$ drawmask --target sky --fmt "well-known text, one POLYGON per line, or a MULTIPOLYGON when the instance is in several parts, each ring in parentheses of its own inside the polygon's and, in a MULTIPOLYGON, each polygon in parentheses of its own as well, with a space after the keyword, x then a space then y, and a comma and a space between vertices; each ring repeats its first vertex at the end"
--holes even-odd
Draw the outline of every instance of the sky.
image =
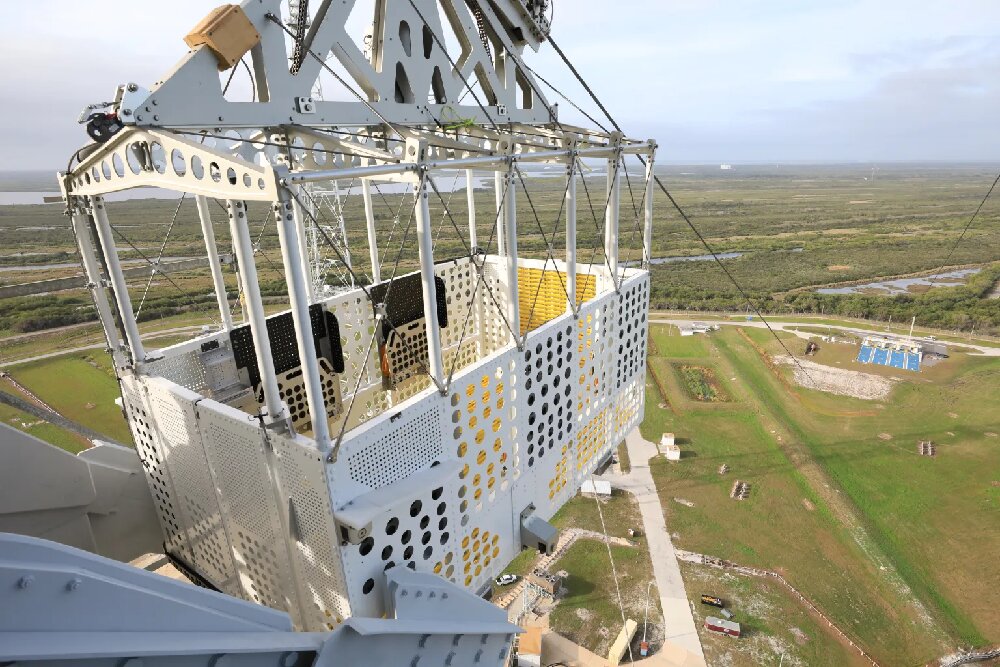
MULTIPOLYGON (((1000 4, 995 0, 762 0, 555 0, 553 36, 631 137, 656 137, 660 146, 658 161, 685 163, 885 162, 898 161, 1000 161, 1000 4)), ((134 81, 149 88, 187 52, 182 38, 216 3, 204 0, 36 0, 19 3, 7 1, 0 31, 0 123, 5 129, 0 147, 0 170, 63 168, 69 155, 88 140, 76 117, 87 104, 111 99, 117 84, 134 81)), ((539 53, 526 53, 525 61, 582 106, 589 100, 552 50, 544 45, 539 53)), ((350 28, 360 36, 367 22, 358 13, 350 28)), ((578 120, 563 102, 563 120, 578 120)))

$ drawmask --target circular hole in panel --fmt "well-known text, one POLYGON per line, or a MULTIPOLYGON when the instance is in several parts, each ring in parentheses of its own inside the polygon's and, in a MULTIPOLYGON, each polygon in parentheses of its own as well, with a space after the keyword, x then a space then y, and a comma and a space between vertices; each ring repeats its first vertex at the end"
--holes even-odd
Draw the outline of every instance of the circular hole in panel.
POLYGON ((446 544, 448 544, 447 543, 449 539, 449 533, 447 532, 443 532, 440 536, 439 541, 442 546, 446 544))
POLYGON ((421 544, 426 545, 430 542, 431 537, 431 533, 429 531, 425 531, 422 535, 421 540, 421 544))
POLYGON ((362 591, 364 595, 370 594, 374 587, 375 582, 371 577, 363 583, 362 591))
POLYGON ((227 179, 230 185, 237 185, 237 176, 236 172, 234 168, 231 167, 227 169, 227 179))
POLYGON ((385 531, 387 535, 393 535, 397 530, 399 525, 399 521, 396 517, 392 517, 387 523, 386 526, 385 531))
POLYGON ((221 181, 222 177, 221 173, 221 169, 217 163, 213 161, 209 166, 209 173, 212 180, 217 183, 221 181))
POLYGON ((180 150, 175 148, 171 152, 171 156, 170 160, 173 171, 177 176, 184 176, 187 171, 187 164, 183 154, 180 150))
POLYGON ((428 515, 424 515, 421 519, 419 524, 421 529, 426 529, 429 524, 430 518, 428 515))
POLYGON ((387 561, 391 557, 393 549, 391 545, 386 545, 388 546, 384 547, 381 553, 381 557, 383 561, 387 561))
POLYGON ((422 502, 418 499, 411 504, 409 512, 411 517, 416 517, 420 512, 422 508, 422 502))
POLYGON ((438 500, 441 496, 443 492, 443 487, 438 487, 432 491, 432 499, 434 500, 438 500))
POLYGON ((153 167, 157 172, 161 174, 165 173, 166 167, 166 154, 162 145, 157 142, 153 142, 150 146, 150 154, 153 167))
POLYGON ((407 546, 404 550, 403 554, 403 558, 409 561, 412 557, 414 549, 413 546, 407 546))
POLYGON ((142 144, 138 142, 134 142, 126 148, 126 161, 130 169, 133 173, 138 175, 142 170, 143 161, 140 156, 143 154, 142 144))
POLYGON ((367 556, 371 551, 374 545, 374 539, 369 536, 364 539, 361 543, 359 547, 360 554, 363 556, 367 556))
POLYGON ((196 155, 191 157, 191 171, 195 178, 199 180, 203 178, 204 174, 204 165, 200 157, 196 155))
POLYGON ((412 534, 410 530, 405 530, 402 534, 400 540, 402 544, 406 545, 411 540, 412 534))

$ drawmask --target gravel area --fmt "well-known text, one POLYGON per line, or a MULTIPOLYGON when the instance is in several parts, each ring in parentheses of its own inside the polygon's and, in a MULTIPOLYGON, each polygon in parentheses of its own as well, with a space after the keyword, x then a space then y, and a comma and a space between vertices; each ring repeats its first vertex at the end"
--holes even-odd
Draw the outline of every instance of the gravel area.
MULTIPOLYGON (((886 398, 898 380, 892 378, 822 365, 805 359, 799 359, 797 364, 793 366, 793 375, 796 382, 801 386, 831 393, 853 397, 865 400, 881 400, 886 398)), ((775 363, 792 365, 796 363, 790 356, 774 356, 775 363)))

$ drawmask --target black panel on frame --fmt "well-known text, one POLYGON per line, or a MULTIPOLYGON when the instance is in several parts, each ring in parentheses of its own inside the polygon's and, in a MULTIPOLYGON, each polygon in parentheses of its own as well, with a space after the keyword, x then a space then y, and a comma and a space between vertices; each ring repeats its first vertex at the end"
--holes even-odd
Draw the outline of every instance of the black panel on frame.
MULTIPOLYGON (((342 351, 338 320, 334 314, 328 311, 320 304, 312 304, 309 309, 312 334, 317 356, 328 360, 335 373, 342 373, 345 367, 342 351)), ((281 374, 301 366, 295 335, 294 321, 291 313, 287 312, 267 318, 267 329, 271 352, 276 373, 281 374)), ((250 385, 256 387, 260 382, 260 374, 256 358, 256 353, 249 325, 234 328, 229 334, 237 367, 247 372, 250 385)))

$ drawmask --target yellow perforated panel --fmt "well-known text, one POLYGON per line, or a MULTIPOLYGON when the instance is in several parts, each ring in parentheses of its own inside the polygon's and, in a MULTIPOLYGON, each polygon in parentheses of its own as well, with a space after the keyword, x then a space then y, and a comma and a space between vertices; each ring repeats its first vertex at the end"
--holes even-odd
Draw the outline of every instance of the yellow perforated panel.
MULTIPOLYGON (((520 324, 520 331, 522 335, 561 315, 565 314, 567 309, 566 296, 566 274, 560 271, 518 267, 518 293, 520 324)), ((593 298, 596 292, 596 276, 588 274, 577 274, 576 297, 577 304, 593 298)))

